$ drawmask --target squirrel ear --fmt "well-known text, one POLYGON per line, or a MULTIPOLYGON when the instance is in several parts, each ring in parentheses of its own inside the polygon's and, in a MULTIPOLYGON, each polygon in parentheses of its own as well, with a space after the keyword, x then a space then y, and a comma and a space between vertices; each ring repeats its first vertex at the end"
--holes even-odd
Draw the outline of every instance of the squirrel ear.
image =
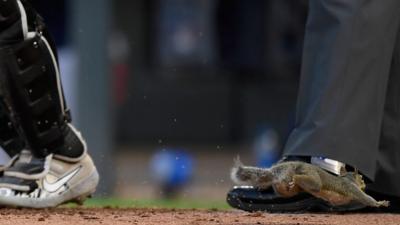
POLYGON ((238 154, 236 158, 234 158, 234 164, 236 168, 243 166, 243 164, 240 159, 240 157, 238 154))

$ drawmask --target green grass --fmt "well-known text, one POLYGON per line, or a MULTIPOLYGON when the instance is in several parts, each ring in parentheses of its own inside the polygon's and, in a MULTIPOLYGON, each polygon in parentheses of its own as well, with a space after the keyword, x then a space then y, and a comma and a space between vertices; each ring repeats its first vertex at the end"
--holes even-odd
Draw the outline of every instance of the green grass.
MULTIPOLYGON (((182 199, 160 200, 134 200, 114 198, 93 198, 86 201, 85 200, 84 207, 93 208, 100 207, 123 208, 164 208, 187 209, 210 209, 221 210, 230 208, 225 201, 211 201, 188 199, 182 199)), ((75 207, 75 204, 68 204, 67 207, 75 207)))

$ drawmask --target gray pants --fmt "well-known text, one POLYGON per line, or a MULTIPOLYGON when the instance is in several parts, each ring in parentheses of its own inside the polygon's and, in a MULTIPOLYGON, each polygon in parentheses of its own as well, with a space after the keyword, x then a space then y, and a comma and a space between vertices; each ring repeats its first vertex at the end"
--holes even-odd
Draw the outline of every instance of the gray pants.
POLYGON ((284 154, 289 155, 323 156, 337 160, 356 167, 366 176, 374 181, 372 189, 384 193, 400 196, 400 12, 400 0, 310 0, 310 9, 305 38, 301 79, 297 108, 296 125, 286 144, 284 154))

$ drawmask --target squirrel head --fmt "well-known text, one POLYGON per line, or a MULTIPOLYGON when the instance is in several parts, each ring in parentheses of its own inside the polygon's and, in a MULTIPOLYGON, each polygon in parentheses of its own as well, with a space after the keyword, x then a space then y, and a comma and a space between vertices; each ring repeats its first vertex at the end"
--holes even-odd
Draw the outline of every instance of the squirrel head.
POLYGON ((264 169, 256 167, 246 166, 242 164, 238 156, 235 160, 235 164, 231 171, 231 178, 234 183, 244 185, 249 185, 262 189, 264 189, 272 185, 273 179, 273 174, 268 169, 264 169))
POLYGON ((366 187, 366 185, 364 181, 363 177, 359 172, 356 168, 354 172, 347 172, 345 176, 344 177, 348 178, 350 180, 355 183, 357 187, 364 191, 366 187))

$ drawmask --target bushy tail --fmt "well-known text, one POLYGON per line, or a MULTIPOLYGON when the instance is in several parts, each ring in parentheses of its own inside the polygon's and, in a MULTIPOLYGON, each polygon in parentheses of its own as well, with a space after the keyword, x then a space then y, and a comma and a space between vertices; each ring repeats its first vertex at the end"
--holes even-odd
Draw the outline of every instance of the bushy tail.
POLYGON ((239 157, 237 157, 234 161, 234 165, 232 169, 231 170, 231 178, 234 183, 241 185, 249 185, 263 189, 270 187, 273 181, 273 176, 269 169, 264 169, 255 167, 245 166, 242 164, 239 157))
POLYGON ((243 171, 243 169, 244 165, 242 163, 240 159, 240 156, 237 156, 234 160, 234 165, 231 170, 231 180, 236 184, 247 184, 245 180, 242 175, 243 171))

